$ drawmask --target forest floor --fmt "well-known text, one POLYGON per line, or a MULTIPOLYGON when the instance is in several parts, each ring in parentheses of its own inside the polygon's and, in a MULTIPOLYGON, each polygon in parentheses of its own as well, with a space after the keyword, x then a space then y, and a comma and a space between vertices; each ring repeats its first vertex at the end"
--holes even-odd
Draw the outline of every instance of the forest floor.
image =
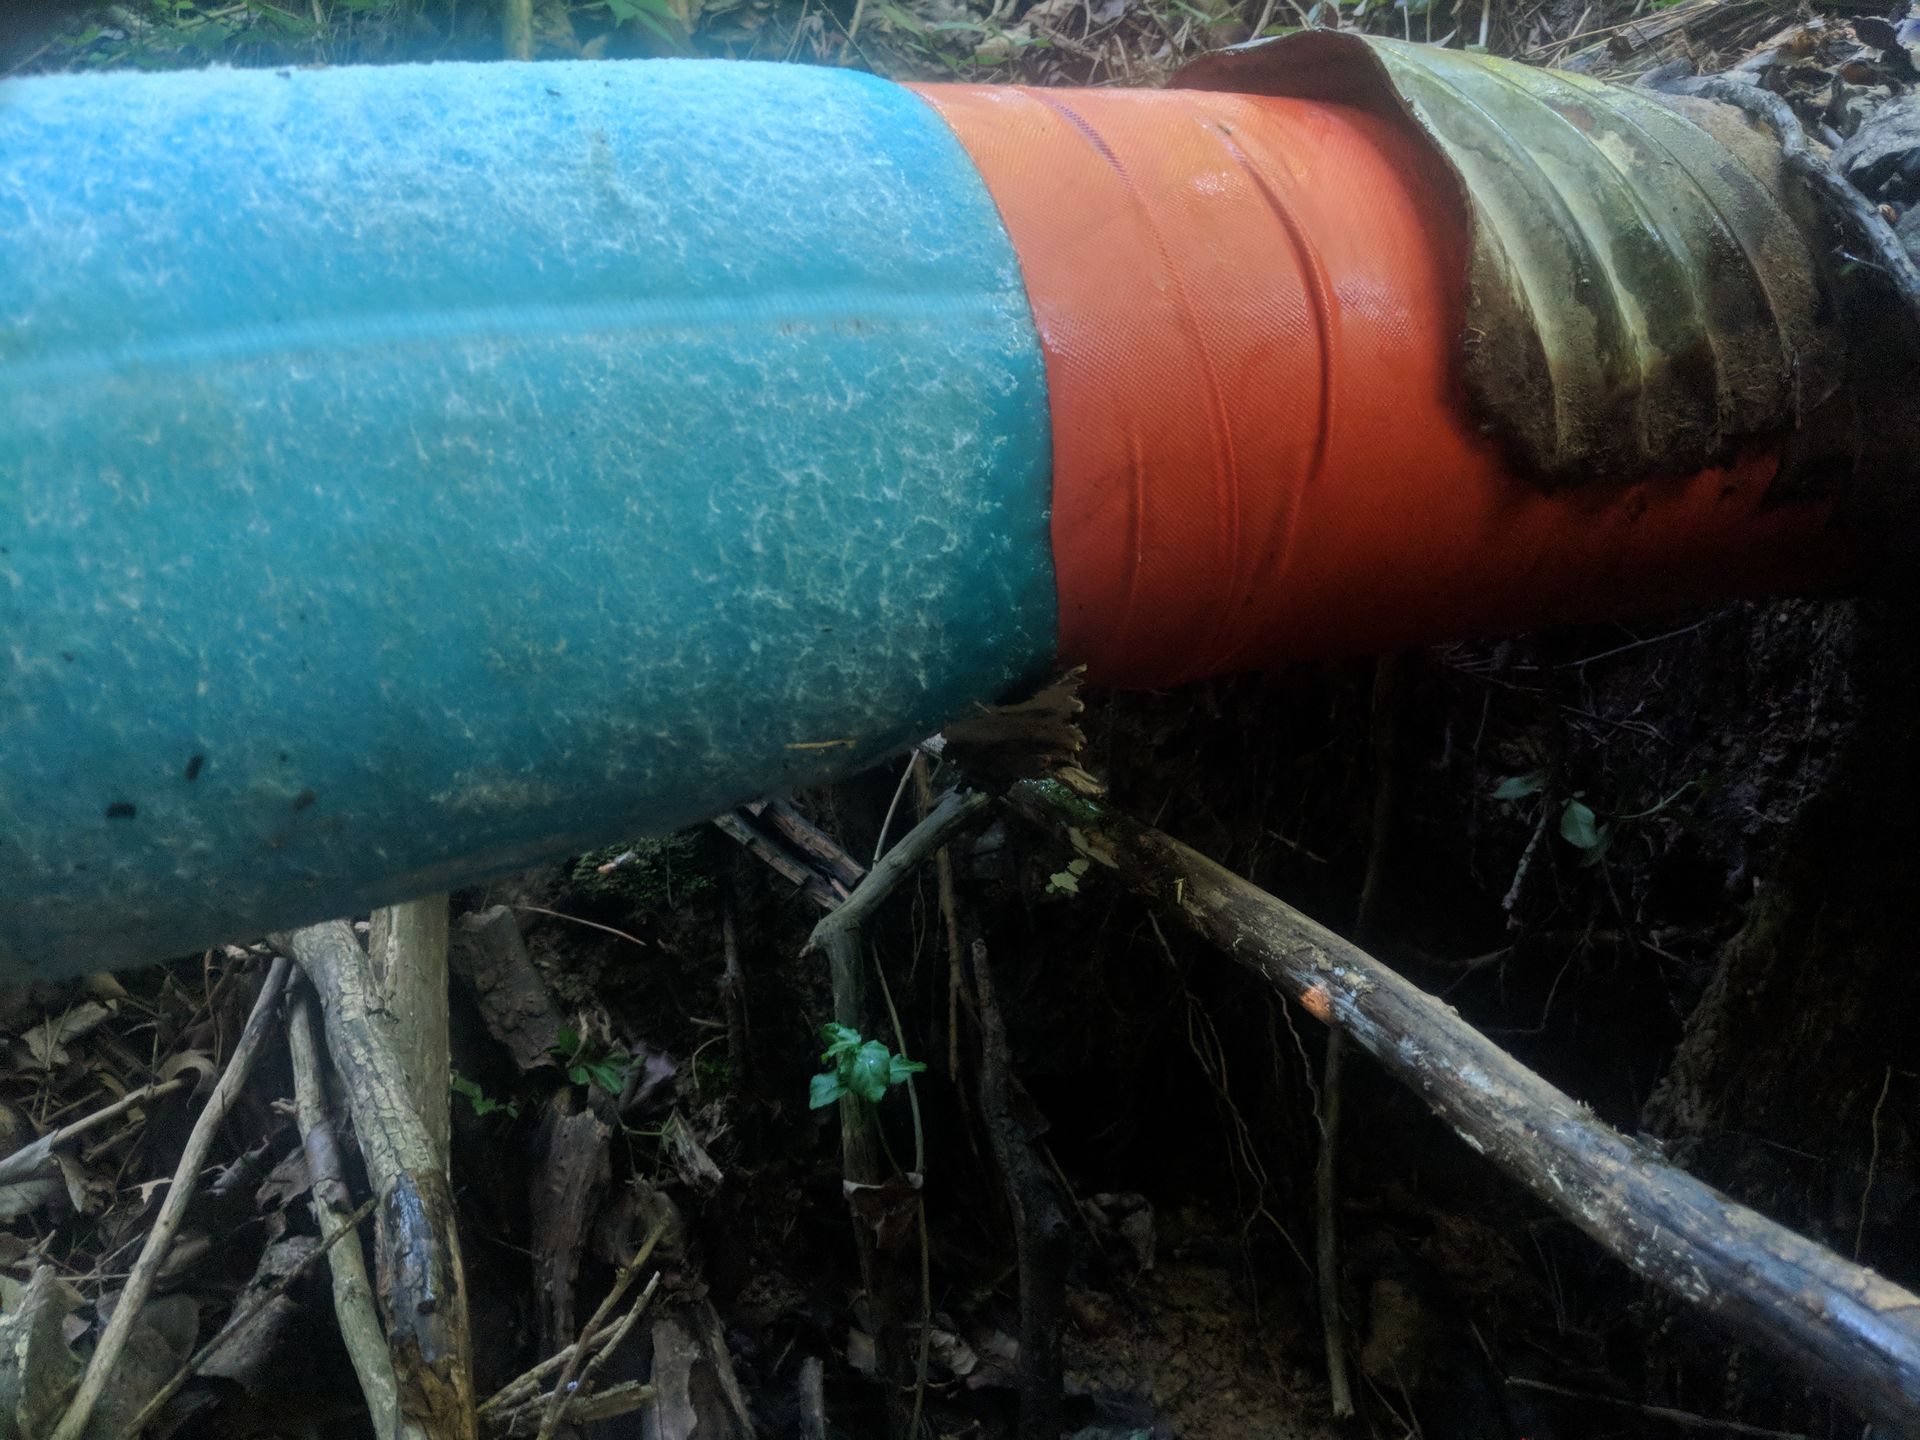
MULTIPOLYGON (((1371 661, 1297 668, 1142 695, 1088 694, 1082 764, 1134 813, 1338 930, 1352 929, 1370 865, 1379 876, 1369 948, 1593 1111, 1759 1211, 1909 1286, 1920 1285, 1920 990, 1906 909, 1920 857, 1920 755, 1908 738, 1920 693, 1909 613, 1884 601, 1803 598, 1436 648, 1400 656, 1384 688, 1371 661), (1384 765, 1393 802, 1381 849, 1372 836, 1384 765)), ((1323 1036, 1257 981, 1039 837, 1002 818, 953 847, 951 892, 925 867, 868 928, 899 1019, 886 1047, 925 1060, 912 1112, 892 1093, 878 1108, 893 1153, 924 1149, 927 1435, 1012 1435, 1021 1300, 1012 1225, 977 1098, 978 1029, 950 999, 949 920, 990 955, 1027 1125, 1068 1208, 1067 1430, 1081 1440, 1388 1437, 1862 1436, 1849 1408, 1641 1281, 1463 1145, 1420 1101, 1357 1060, 1346 1075, 1340 1296, 1359 1417, 1334 1422, 1311 1259, 1323 1036)), ((567 1343, 655 1216, 677 1215, 663 1267, 684 1331, 641 1328, 601 1381, 679 1379, 679 1400, 588 1426, 601 1436, 884 1434, 889 1426, 843 1187, 835 1110, 808 1108, 832 1003, 824 966, 801 953, 848 856, 870 861, 907 779, 896 764, 769 813, 607 851, 454 897, 452 1170, 483 1396, 567 1343), (530 1011, 502 1001, 501 965, 538 992, 530 1011), (736 841, 742 825, 782 850, 784 872, 736 841)), ((1298 22, 1363 26, 1627 79, 1683 54, 1710 71, 1758 54, 1769 84, 1844 137, 1865 93, 1906 94, 1915 68, 1880 11, 1741 0, 1354 5, 1273 0, 535 0, 541 58, 694 54, 860 66, 892 77, 1151 85, 1196 53, 1298 22)), ((0 1154, 159 1084, 0 1189, 0 1302, 13 1313, 36 1264, 62 1276, 62 1344, 87 1349, 151 1224, 201 1098, 230 1056, 265 975, 263 944, 0 997, 0 1154)), ((241 1306, 303 1269, 162 1411, 153 1434, 236 1437, 368 1433, 369 1423, 332 1311, 284 1043, 271 1041, 219 1132, 116 1401, 124 1420, 241 1306)), ((17 0, 0 25, 0 73, 213 63, 268 65, 497 57, 498 12, 477 0, 17 0)))

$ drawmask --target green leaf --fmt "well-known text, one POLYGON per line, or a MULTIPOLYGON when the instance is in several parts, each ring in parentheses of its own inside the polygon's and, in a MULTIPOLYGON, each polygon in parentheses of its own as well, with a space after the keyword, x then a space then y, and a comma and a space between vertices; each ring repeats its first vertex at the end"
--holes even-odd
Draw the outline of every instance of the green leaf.
POLYGON ((830 1072, 812 1075, 810 1084, 809 1109, 816 1110, 832 1105, 848 1092, 836 1074, 830 1072))
POLYGON ((562 1025, 557 1031, 555 1044, 549 1048, 549 1053, 570 1059, 579 1053, 582 1045, 581 1036, 571 1027, 562 1025))
POLYGON ((1606 827, 1597 824, 1595 812, 1581 800, 1569 799, 1563 809, 1559 827, 1562 838, 1583 851, 1594 851, 1604 843, 1606 827))
POLYGON ((467 1100, 476 1116, 484 1117, 497 1112, 503 1112, 516 1119, 520 1111, 518 1103, 512 1100, 500 1101, 487 1096, 477 1083, 454 1072, 450 1079, 450 1087, 453 1093, 462 1096, 467 1100))
POLYGON ((844 1076, 846 1087, 872 1104, 879 1104, 891 1082, 891 1063, 894 1058, 882 1042, 871 1039, 863 1044, 853 1058, 849 1072, 844 1076))
POLYGON ((833 1063, 840 1057, 857 1051, 862 1043, 862 1035, 856 1030, 833 1022, 823 1027, 822 1034, 829 1046, 820 1056, 823 1063, 833 1063))
POLYGON ((1504 801, 1516 801, 1530 797, 1544 788, 1546 781, 1545 771, 1535 771, 1527 774, 1509 777, 1501 782, 1492 792, 1492 798, 1504 801))
POLYGON ((924 1062, 913 1061, 897 1055, 890 1056, 889 1077, 889 1084, 896 1085, 903 1083, 912 1075, 924 1072, 928 1068, 924 1062))

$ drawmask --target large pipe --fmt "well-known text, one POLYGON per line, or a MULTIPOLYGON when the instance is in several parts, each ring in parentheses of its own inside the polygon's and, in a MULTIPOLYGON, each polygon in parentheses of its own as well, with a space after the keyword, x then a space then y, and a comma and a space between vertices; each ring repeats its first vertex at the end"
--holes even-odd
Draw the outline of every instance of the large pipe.
POLYGON ((133 963, 472 881, 636 833, 688 824, 756 794, 840 775, 1070 662, 1109 682, 1155 685, 1249 665, 1701 600, 1832 575, 1828 495, 1780 487, 1781 435, 1732 434, 1712 464, 1585 485, 1543 482, 1461 390, 1469 247, 1487 237, 1441 153, 1383 106, 1205 90, 1067 92, 896 86, 850 72, 724 63, 650 62, 47 77, 0 86, 0 977, 133 963))

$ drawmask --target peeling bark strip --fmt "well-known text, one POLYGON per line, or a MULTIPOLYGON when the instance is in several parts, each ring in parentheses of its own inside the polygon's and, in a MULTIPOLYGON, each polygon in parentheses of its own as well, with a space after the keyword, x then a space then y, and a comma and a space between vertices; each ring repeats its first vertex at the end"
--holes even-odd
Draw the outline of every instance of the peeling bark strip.
POLYGON ((1773 1349, 1807 1377, 1868 1418, 1909 1435, 1920 1412, 1920 1297, 1731 1201, 1599 1121, 1584 1107, 1514 1060, 1444 1005, 1365 952, 1188 847, 1057 784, 1043 781, 1017 785, 1008 797, 1018 813, 1066 836, 1081 853, 1117 873, 1140 894, 1172 905, 1191 926, 1321 1020, 1342 1030, 1398 1080, 1416 1090, 1461 1137, 1639 1274, 1716 1316, 1736 1333, 1773 1349))
MULTIPOLYGON (((1183 86, 1352 102, 1413 125, 1453 180, 1471 227, 1463 279, 1465 335, 1458 372, 1477 413, 1521 473, 1549 484, 1647 480, 1688 474, 1732 460, 1742 448, 1808 428, 1842 384, 1846 347, 1823 292, 1824 269, 1793 212, 1779 147, 1719 107, 1482 56, 1357 34, 1314 31, 1233 48, 1195 61, 1175 78, 1183 86)), ((1789 457, 1828 473, 1831 455, 1789 457)))

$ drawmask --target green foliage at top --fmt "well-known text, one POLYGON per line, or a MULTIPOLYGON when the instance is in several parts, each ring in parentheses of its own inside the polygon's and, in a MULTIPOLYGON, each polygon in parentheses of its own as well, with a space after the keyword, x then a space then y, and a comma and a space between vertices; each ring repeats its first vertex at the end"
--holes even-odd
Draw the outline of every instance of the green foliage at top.
POLYGON ((879 1040, 865 1040, 857 1030, 838 1024, 827 1024, 822 1033, 828 1045, 820 1058, 830 1069, 811 1078, 809 1108, 818 1110, 850 1094, 877 1105, 891 1087, 905 1083, 911 1075, 925 1071, 925 1064, 894 1054, 879 1040))
POLYGON ((584 855, 575 862, 570 877, 575 888, 587 895, 626 906, 636 918, 643 918, 713 889, 716 880, 701 856, 700 836, 691 830, 659 839, 629 841, 584 855))

